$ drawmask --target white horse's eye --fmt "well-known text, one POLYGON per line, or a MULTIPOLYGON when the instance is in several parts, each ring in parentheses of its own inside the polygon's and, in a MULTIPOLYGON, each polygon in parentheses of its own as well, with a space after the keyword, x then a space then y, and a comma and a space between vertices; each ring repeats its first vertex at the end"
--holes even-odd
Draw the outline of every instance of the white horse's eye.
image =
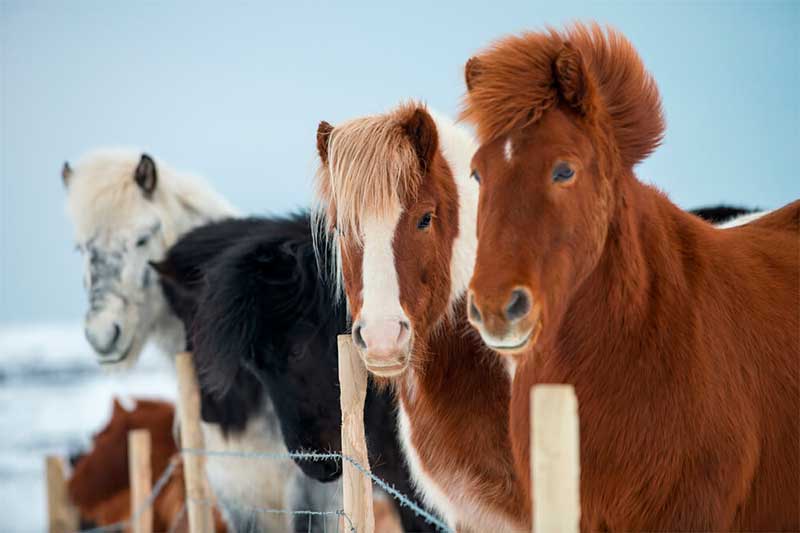
POLYGON ((141 237, 136 241, 136 246, 138 247, 142 247, 146 245, 149 241, 150 237, 150 235, 146 235, 141 237))

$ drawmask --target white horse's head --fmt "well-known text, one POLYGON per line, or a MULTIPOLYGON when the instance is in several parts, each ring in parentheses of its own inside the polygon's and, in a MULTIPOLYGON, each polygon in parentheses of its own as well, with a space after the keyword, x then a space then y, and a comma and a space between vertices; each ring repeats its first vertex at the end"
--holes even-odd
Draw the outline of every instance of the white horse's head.
POLYGON ((161 259, 180 234, 198 224, 231 214, 234 209, 200 180, 179 175, 160 162, 138 151, 106 149, 90 153, 72 168, 65 162, 62 175, 67 192, 67 211, 75 225, 77 246, 84 258, 84 284, 88 298, 89 308, 85 316, 85 336, 96 352, 99 362, 105 365, 133 365, 157 323, 170 316, 156 274, 149 262, 161 259))

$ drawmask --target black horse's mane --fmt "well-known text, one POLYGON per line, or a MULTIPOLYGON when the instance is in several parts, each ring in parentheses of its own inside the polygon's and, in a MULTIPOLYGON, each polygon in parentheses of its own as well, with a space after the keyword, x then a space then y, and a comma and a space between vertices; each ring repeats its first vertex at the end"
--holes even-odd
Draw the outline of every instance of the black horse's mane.
POLYGON ((321 316, 330 316, 332 321, 345 322, 345 317, 333 310, 331 297, 322 280, 318 278, 310 231, 310 220, 307 212, 299 212, 286 217, 226 219, 196 228, 184 235, 168 252, 164 260, 153 265, 160 274, 162 288, 170 306, 184 324, 187 333, 186 348, 192 351, 201 387, 201 413, 204 421, 220 424, 224 432, 244 429, 248 419, 262 404, 263 390, 257 376, 245 367, 247 360, 241 355, 251 353, 270 335, 270 317, 279 312, 285 318, 299 318, 313 307, 326 310, 321 316))

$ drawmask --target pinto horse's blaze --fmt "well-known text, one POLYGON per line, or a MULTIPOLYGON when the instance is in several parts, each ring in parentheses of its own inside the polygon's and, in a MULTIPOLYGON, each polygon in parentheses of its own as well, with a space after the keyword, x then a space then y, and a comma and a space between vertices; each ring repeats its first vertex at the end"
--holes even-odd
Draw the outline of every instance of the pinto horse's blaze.
POLYGON ((575 386, 580 406, 581 464, 581 530, 714 530, 799 530, 800 489, 800 418, 800 369, 797 348, 800 344, 800 205, 797 201, 740 227, 719 230, 674 206, 662 193, 638 181, 632 168, 659 145, 664 128, 657 88, 630 44, 616 31, 578 25, 565 32, 530 33, 500 41, 466 64, 467 93, 463 117, 475 123, 482 143, 472 162, 481 185, 478 215, 478 250, 469 303, 469 318, 488 345, 518 356, 511 403, 511 438, 518 473, 530 498, 529 394, 533 384, 566 382, 575 386))
POLYGON ((327 210, 326 219, 336 226, 343 281, 353 319, 353 336, 369 370, 380 376, 388 377, 400 374, 411 364, 415 336, 426 337, 446 312, 450 294, 450 274, 453 243, 459 231, 458 193, 450 168, 438 147, 437 128, 432 118, 424 108, 409 105, 398 108, 388 119, 382 116, 357 119, 333 129, 323 122, 318 132, 318 146, 323 164, 320 172, 327 174, 320 182, 330 189, 320 191, 327 210), (352 147, 362 150, 362 154, 355 154, 352 147))

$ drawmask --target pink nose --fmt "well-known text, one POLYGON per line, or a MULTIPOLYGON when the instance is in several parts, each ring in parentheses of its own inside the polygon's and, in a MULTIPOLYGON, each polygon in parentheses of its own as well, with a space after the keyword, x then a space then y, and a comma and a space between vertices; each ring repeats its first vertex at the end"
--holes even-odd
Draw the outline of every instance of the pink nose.
POLYGON ((394 365, 402 362, 410 350, 410 325, 406 320, 386 319, 382 320, 360 321, 353 327, 353 337, 356 344, 365 354, 368 359, 378 364, 394 365))

